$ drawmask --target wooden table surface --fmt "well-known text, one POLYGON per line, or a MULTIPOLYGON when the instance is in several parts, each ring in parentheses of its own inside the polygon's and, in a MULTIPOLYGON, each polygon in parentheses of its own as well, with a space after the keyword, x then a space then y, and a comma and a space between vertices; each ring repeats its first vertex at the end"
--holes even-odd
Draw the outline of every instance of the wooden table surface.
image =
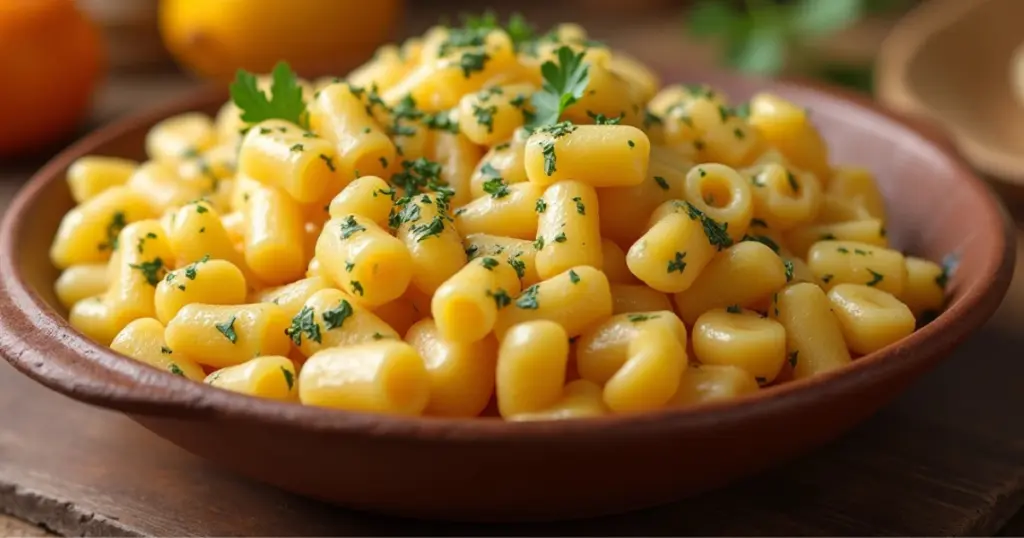
MULTIPOLYGON (((82 405, 35 385, 0 361, 0 510, 18 518, 0 516, 0 536, 47 536, 37 524, 64 535, 218 535, 525 534, 870 535, 972 535, 1024 533, 1024 515, 1014 516, 1024 503, 1024 422, 1017 417, 1024 406, 1024 325, 1024 233, 1018 233, 1018 267, 1008 297, 992 321, 942 365, 911 388, 903 397, 840 441, 815 454, 783 468, 699 498, 634 514, 573 523, 489 526, 408 522, 360 514, 301 499, 225 473, 161 440, 119 414, 82 405)), ((116 78, 99 96, 94 124, 188 90, 195 84, 177 75, 116 78)), ((0 209, 40 162, 36 158, 17 163, 0 163, 0 209)), ((635 51, 651 44, 650 27, 639 26, 610 40, 630 43, 635 51)))

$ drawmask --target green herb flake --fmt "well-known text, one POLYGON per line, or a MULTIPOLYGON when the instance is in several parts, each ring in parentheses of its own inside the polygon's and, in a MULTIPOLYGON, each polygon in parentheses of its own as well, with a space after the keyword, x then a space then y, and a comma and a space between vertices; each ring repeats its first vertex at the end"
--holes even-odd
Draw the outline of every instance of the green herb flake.
POLYGON ((563 243, 567 241, 567 240, 566 236, 564 232, 560 232, 559 234, 555 236, 554 241, 557 243, 563 243))
POLYGON ((237 334, 233 326, 236 320, 236 316, 232 316, 227 322, 215 324, 215 328, 226 338, 233 344, 237 342, 237 334))
POLYGON ((539 307, 537 299, 538 285, 533 285, 526 289, 518 298, 515 303, 519 309, 535 310, 539 307))
POLYGON ((305 149, 304 148, 303 144, 299 143, 297 143, 290 147, 290 151, 293 152, 301 152, 305 149))
POLYGON ((678 272, 683 273, 687 265, 687 264, 684 260, 686 256, 687 252, 676 252, 674 260, 669 260, 667 263, 667 273, 678 272))
POLYGON ((508 187, 504 182, 501 177, 494 177, 489 179, 483 183, 483 189, 485 193, 490 194, 492 198, 499 199, 504 197, 511 193, 508 187))
POLYGON ((834 274, 823 274, 820 278, 823 283, 827 284, 834 278, 834 274))
POLYGON ((543 249, 545 245, 545 242, 543 236, 538 236, 534 242, 533 245, 535 249, 539 251, 543 249))
POLYGON ((866 256, 872 254, 868 251, 867 251, 860 249, 854 249, 854 254, 857 255, 866 256))
POLYGON ((790 260, 784 260, 783 264, 784 264, 786 280, 787 283, 792 281, 794 273, 794 263, 790 260))
POLYGON ((883 274, 876 272, 869 268, 867 270, 872 276, 872 280, 866 283, 867 286, 873 287, 883 280, 884 276, 883 274))
POLYGON ((460 58, 458 64, 465 78, 469 78, 473 72, 478 72, 483 71, 486 62, 490 59, 489 55, 483 52, 465 52, 460 58))
POLYGON ((443 232, 445 228, 443 215, 438 214, 426 224, 417 224, 410 227, 409 231, 416 240, 417 243, 433 237, 438 236, 443 232))
POLYGON ((799 193, 799 184, 796 179, 794 173, 787 171, 787 180, 794 194, 799 193))
POLYGON ((542 214, 546 211, 547 205, 546 201, 542 198, 538 198, 535 207, 535 211, 542 214))
POLYGON ((851 251, 845 247, 838 247, 837 250, 839 253, 846 254, 847 254, 851 251))
POLYGON ((150 285, 155 287, 164 276, 166 269, 163 260, 159 257, 149 261, 144 261, 138 264, 129 264, 129 268, 139 270, 150 285))
POLYGON ((493 133, 494 125, 494 116, 497 112, 497 107, 493 105, 488 107, 484 107, 474 104, 472 108, 473 116, 478 124, 486 127, 488 133, 493 133))
POLYGON ((319 158, 324 161, 326 165, 331 172, 335 172, 336 170, 333 158, 323 154, 319 154, 319 158))
POLYGON ((625 114, 623 111, 619 116, 610 118, 600 113, 596 114, 588 109, 586 112, 587 116, 594 120, 596 125, 619 125, 624 118, 625 114))
POLYGON ((484 268, 493 272, 493 268, 498 266, 499 262, 493 258, 487 257, 481 258, 481 264, 484 268))
POLYGON ((655 182, 664 190, 669 190, 670 186, 665 178, 661 176, 654 176, 655 182))
POLYGON ((351 289, 354 294, 358 294, 360 296, 364 296, 364 291, 363 287, 359 281, 351 281, 350 285, 351 289))
POLYGON ((173 374, 181 377, 185 377, 184 371, 180 368, 178 364, 174 363, 169 363, 168 370, 173 374))
POLYGON ((798 363, 798 357, 799 351, 795 350, 789 354, 787 360, 792 368, 796 367, 798 363))
POLYGON ((102 252, 106 250, 116 251, 118 248, 118 240, 120 232, 127 226, 126 217, 124 211, 117 211, 112 214, 111 219, 106 228, 106 233, 107 239, 103 242, 98 244, 98 250, 102 252))
POLYGON ((635 148, 635 142, 631 139, 627 141, 628 145, 631 149, 635 148))
POLYGON ((173 350, 170 348, 166 346, 161 346, 161 353, 164 354, 173 354, 173 350))
POLYGON ((742 308, 738 305, 734 304, 727 307, 726 310, 729 313, 738 314, 742 313, 742 308))
POLYGON ((581 279, 577 273, 573 270, 570 269, 568 274, 571 282, 575 284, 579 283, 581 279))
POLYGON ((290 392, 293 388, 294 384, 294 376, 293 372, 282 366, 280 368, 289 390, 290 392))
POLYGON ((330 330, 342 327, 345 320, 354 315, 354 310, 351 304, 346 300, 342 299, 338 305, 334 308, 324 311, 321 315, 324 322, 324 330, 330 330))
POLYGON ((356 233, 367 230, 366 228, 357 222, 354 215, 349 215, 342 221, 341 228, 341 239, 347 239, 356 233))
POLYGON ((700 220, 706 236, 710 244, 716 247, 719 251, 734 244, 727 232, 728 223, 719 223, 691 204, 687 203, 685 207, 689 216, 693 220, 700 220))
POLYGON ((350 261, 346 261, 345 266, 345 271, 350 273, 354 269, 355 265, 354 263, 350 261))
POLYGON ((553 140, 546 140, 541 143, 542 154, 544 161, 544 171, 547 176, 551 176, 556 170, 556 156, 554 142, 553 140))
POLYGON ((586 215, 586 209, 581 197, 577 196, 572 198, 572 201, 575 202, 575 206, 578 214, 582 215, 586 215))
POLYGON ((496 306, 499 310, 511 304, 512 300, 505 290, 499 288, 496 292, 492 292, 489 290, 486 291, 486 294, 494 299, 496 306))
POLYGON ((290 337, 293 343, 297 346, 301 346, 303 334, 308 339, 318 343, 322 343, 321 327, 315 320, 315 312, 313 308, 305 305, 292 319, 291 326, 285 329, 285 334, 290 337))

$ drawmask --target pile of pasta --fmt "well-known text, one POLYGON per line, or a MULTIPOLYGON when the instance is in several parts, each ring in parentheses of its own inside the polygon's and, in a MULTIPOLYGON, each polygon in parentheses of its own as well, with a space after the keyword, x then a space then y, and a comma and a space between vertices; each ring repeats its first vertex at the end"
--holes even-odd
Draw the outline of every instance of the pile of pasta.
POLYGON ((215 117, 193 112, 163 120, 147 133, 147 162, 92 155, 75 162, 66 175, 76 206, 65 215, 51 247, 52 262, 63 271, 55 287, 74 327, 97 342, 160 369, 220 388, 266 398, 355 411, 453 417, 499 416, 507 420, 560 419, 646 411, 732 398, 843 366, 911 334, 919 318, 943 308, 946 273, 939 264, 902 254, 887 244, 884 201, 867 169, 830 165, 827 148, 805 109, 774 95, 762 94, 738 105, 708 86, 666 85, 638 61, 588 39, 582 28, 566 23, 539 37, 526 28, 485 19, 459 28, 437 27, 398 46, 387 46, 347 78, 302 82, 283 64, 267 77, 240 73, 228 102, 215 117))

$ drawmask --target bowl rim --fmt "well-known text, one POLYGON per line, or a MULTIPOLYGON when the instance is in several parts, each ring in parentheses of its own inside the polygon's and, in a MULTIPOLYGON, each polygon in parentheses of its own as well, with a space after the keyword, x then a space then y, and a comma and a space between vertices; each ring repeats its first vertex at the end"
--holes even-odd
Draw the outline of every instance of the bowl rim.
POLYGON ((49 388, 82 401, 135 414, 175 417, 246 421, 337 433, 368 434, 383 438, 443 441, 541 443, 556 435, 561 439, 625 438, 635 434, 656 434, 669 429, 699 431, 830 400, 830 396, 865 389, 877 378, 932 365, 948 350, 989 319, 1001 302, 1012 277, 1015 249, 1012 221, 987 184, 936 137, 905 124, 898 116, 851 92, 803 82, 758 80, 734 75, 724 75, 740 84, 755 84, 762 90, 811 95, 816 99, 837 102, 865 121, 880 122, 917 144, 929 147, 964 187, 983 202, 983 228, 992 230, 995 236, 978 272, 982 277, 962 285, 956 300, 931 322, 900 341, 824 374, 779 385, 731 400, 641 413, 559 421, 507 422, 499 419, 414 417, 336 410, 257 398, 212 387, 161 371, 86 339, 31 289, 14 261, 25 214, 38 206, 41 193, 53 181, 61 181, 69 163, 140 127, 178 113, 217 106, 227 97, 222 89, 204 89, 175 100, 123 118, 96 131, 64 150, 33 175, 12 201, 0 225, 0 327, 0 353, 18 370, 49 388))

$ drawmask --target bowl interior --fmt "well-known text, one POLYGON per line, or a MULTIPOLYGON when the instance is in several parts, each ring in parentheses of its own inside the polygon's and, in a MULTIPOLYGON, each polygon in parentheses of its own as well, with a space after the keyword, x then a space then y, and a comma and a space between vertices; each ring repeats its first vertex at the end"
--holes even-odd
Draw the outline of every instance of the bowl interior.
MULTIPOLYGON (((917 353, 916 364, 928 363, 988 317, 1005 291, 1013 264, 1008 222, 1001 207, 984 184, 939 145, 856 97, 843 98, 802 85, 744 79, 721 73, 702 73, 700 77, 673 77, 668 80, 711 83, 739 103, 764 88, 807 107, 831 148, 832 163, 865 166, 875 174, 888 206, 887 230, 894 247, 937 262, 951 256, 960 262, 949 283, 950 305, 935 321, 902 342, 857 360, 854 364, 830 374, 775 387, 739 401, 709 407, 728 407, 734 412, 768 413, 770 406, 757 406, 755 402, 802 393, 801 401, 827 396, 834 378, 851 374, 847 381, 866 382, 865 374, 885 375, 886 368, 871 370, 880 361, 896 368, 895 362, 906 360, 918 346, 929 348, 917 353), (803 390, 815 386, 819 392, 803 390)), ((6 251, 17 255, 9 261, 21 282, 45 303, 44 314, 66 316, 51 290, 59 272, 50 265, 48 249, 62 216, 73 204, 64 177, 67 168, 79 155, 96 154, 143 159, 145 133, 157 120, 192 109, 212 113, 226 100, 225 92, 207 92, 110 126, 71 147, 37 174, 13 205, 5 223, 6 251)), ((352 419, 350 415, 244 398, 210 388, 170 380, 161 384, 185 394, 182 399, 202 400, 201 405, 222 405, 251 417, 299 418, 331 428, 352 419)), ((90 357, 111 355, 97 362, 111 364, 113 360, 133 377, 144 376, 132 363, 82 340, 72 345, 87 349, 90 357)), ((665 414, 702 420, 712 417, 701 410, 665 410, 638 422, 651 423, 665 414)), ((490 432, 546 432, 541 424, 517 424, 514 428, 498 425, 481 427, 490 432)), ((598 418, 609 426, 637 421, 635 417, 598 418)), ((441 421, 461 432, 480 421, 441 421)), ((583 431, 586 425, 559 425, 560 432, 583 431)), ((387 421, 415 429, 412 421, 388 417, 387 421)), ((362 417, 362 423, 382 419, 362 417)), ((23 364, 19 366, 28 372, 34 367, 23 364)), ((62 387, 74 395, 75 388, 62 387)))

